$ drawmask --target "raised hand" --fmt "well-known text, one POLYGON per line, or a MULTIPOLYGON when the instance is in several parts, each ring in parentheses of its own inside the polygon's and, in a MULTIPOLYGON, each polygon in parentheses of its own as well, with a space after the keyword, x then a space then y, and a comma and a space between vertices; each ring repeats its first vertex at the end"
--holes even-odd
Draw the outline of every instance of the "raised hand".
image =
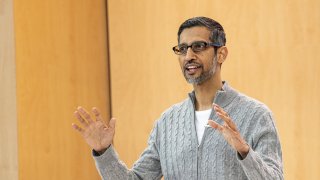
POLYGON ((89 146, 99 153, 102 153, 109 147, 113 140, 115 132, 115 118, 112 118, 109 123, 109 124, 106 123, 101 116, 100 112, 96 108, 92 108, 92 111, 95 116, 95 120, 92 119, 90 115, 84 108, 80 107, 78 107, 76 111, 74 113, 75 116, 79 121, 82 125, 82 127, 81 127, 74 123, 73 122, 72 127, 80 133, 89 146))
POLYGON ((221 125, 217 123, 212 120, 207 121, 211 127, 218 130, 224 137, 229 144, 244 158, 246 157, 248 153, 250 148, 246 142, 242 137, 235 124, 231 118, 229 116, 221 107, 216 104, 213 104, 213 109, 220 118, 224 121, 223 125, 221 125))

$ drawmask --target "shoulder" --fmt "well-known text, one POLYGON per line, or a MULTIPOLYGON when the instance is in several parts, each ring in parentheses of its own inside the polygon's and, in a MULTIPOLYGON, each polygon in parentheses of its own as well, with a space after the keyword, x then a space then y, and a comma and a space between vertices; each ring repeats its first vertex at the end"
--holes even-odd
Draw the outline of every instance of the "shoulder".
POLYGON ((225 101, 228 107, 231 108, 239 113, 244 113, 248 114, 257 113, 259 114, 264 113, 271 113, 271 111, 268 107, 268 106, 263 103, 262 102, 243 93, 232 87, 226 82, 225 81, 224 86, 225 92, 223 101, 225 101))
POLYGON ((192 107, 192 103, 189 98, 187 98, 182 101, 178 103, 174 104, 165 110, 161 115, 161 117, 165 117, 173 115, 177 113, 179 113, 183 111, 186 111, 191 105, 192 107))
POLYGON ((235 98, 235 102, 233 102, 235 105, 240 107, 245 108, 248 110, 249 110, 256 115, 260 116, 263 115, 272 115, 272 112, 268 106, 264 103, 256 99, 239 92, 237 97, 235 98))
POLYGON ((231 103, 230 107, 229 105, 229 110, 237 121, 239 121, 238 123, 242 125, 246 129, 249 125, 252 129, 254 127, 261 126, 265 126, 274 127, 274 119, 273 114, 269 107, 264 103, 256 99, 239 92, 238 91, 236 96, 231 103))
POLYGON ((272 112, 268 106, 260 101, 254 98, 248 96, 242 93, 238 93, 237 97, 232 101, 232 105, 230 109, 232 113, 232 116, 236 122, 239 129, 242 135, 246 140, 248 142, 252 145, 253 142, 257 142, 261 136, 266 135, 276 137, 277 135, 276 123, 272 112))
POLYGON ((178 118, 182 113, 182 115, 186 115, 189 111, 192 106, 193 106, 191 101, 190 98, 187 98, 182 101, 178 103, 174 104, 168 108, 164 111, 163 112, 158 120, 158 123, 163 123, 165 121, 171 120, 178 119, 178 118))
POLYGON ((275 121, 274 116, 271 110, 267 105, 256 99, 248 96, 244 94, 240 93, 239 94, 239 98, 241 103, 239 103, 240 107, 242 105, 246 110, 252 113, 251 118, 252 116, 252 119, 250 123, 256 127, 257 128, 258 127, 262 128, 262 127, 270 129, 269 128, 275 129, 275 121))

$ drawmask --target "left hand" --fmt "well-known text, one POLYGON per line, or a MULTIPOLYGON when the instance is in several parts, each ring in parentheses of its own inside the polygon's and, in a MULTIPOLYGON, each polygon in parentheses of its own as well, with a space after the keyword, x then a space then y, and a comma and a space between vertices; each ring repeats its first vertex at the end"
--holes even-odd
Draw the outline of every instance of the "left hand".
POLYGON ((240 154, 242 158, 246 157, 250 149, 249 145, 246 142, 242 137, 235 124, 228 114, 219 106, 217 104, 213 104, 213 109, 220 118, 224 121, 223 125, 221 125, 212 120, 209 120, 208 123, 211 127, 218 130, 224 137, 227 142, 240 154))

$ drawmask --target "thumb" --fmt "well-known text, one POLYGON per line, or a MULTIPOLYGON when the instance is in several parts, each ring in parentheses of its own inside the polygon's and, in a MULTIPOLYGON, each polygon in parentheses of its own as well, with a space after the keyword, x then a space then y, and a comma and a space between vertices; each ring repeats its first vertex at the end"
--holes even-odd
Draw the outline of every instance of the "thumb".
POLYGON ((116 119, 117 118, 111 118, 109 122, 109 127, 112 127, 110 128, 115 129, 116 119))

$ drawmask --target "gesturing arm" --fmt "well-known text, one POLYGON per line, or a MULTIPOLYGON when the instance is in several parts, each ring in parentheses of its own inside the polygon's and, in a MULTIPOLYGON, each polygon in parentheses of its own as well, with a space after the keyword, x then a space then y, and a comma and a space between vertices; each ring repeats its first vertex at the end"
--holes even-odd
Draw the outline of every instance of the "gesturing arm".
POLYGON ((83 137, 87 143, 93 150, 93 155, 96 162, 96 166, 99 172, 103 179, 160 179, 162 176, 160 163, 157 149, 155 141, 156 138, 157 126, 153 129, 148 142, 148 146, 142 154, 138 161, 136 162, 131 170, 127 168, 125 164, 120 161, 118 156, 114 148, 111 144, 114 136, 115 130, 115 120, 113 117, 108 124, 104 122, 99 112, 95 107, 92 111, 95 114, 96 120, 93 120, 88 112, 84 108, 79 107, 75 113, 75 115, 78 120, 82 124, 83 128, 75 124, 72 125, 83 137))
POLYGON ((209 125, 213 128, 217 129, 224 137, 229 144, 238 152, 238 159, 245 173, 249 179, 268 179, 272 180, 277 179, 283 179, 282 163, 281 154, 281 150, 279 141, 276 130, 273 123, 272 119, 270 115, 265 115, 260 118, 265 118, 258 121, 264 120, 265 124, 263 127, 259 127, 259 130, 254 133, 252 140, 252 147, 249 146, 247 142, 243 139, 234 122, 229 116, 222 108, 215 104, 214 103, 213 108, 217 115, 225 122, 221 125, 209 119, 209 125))

